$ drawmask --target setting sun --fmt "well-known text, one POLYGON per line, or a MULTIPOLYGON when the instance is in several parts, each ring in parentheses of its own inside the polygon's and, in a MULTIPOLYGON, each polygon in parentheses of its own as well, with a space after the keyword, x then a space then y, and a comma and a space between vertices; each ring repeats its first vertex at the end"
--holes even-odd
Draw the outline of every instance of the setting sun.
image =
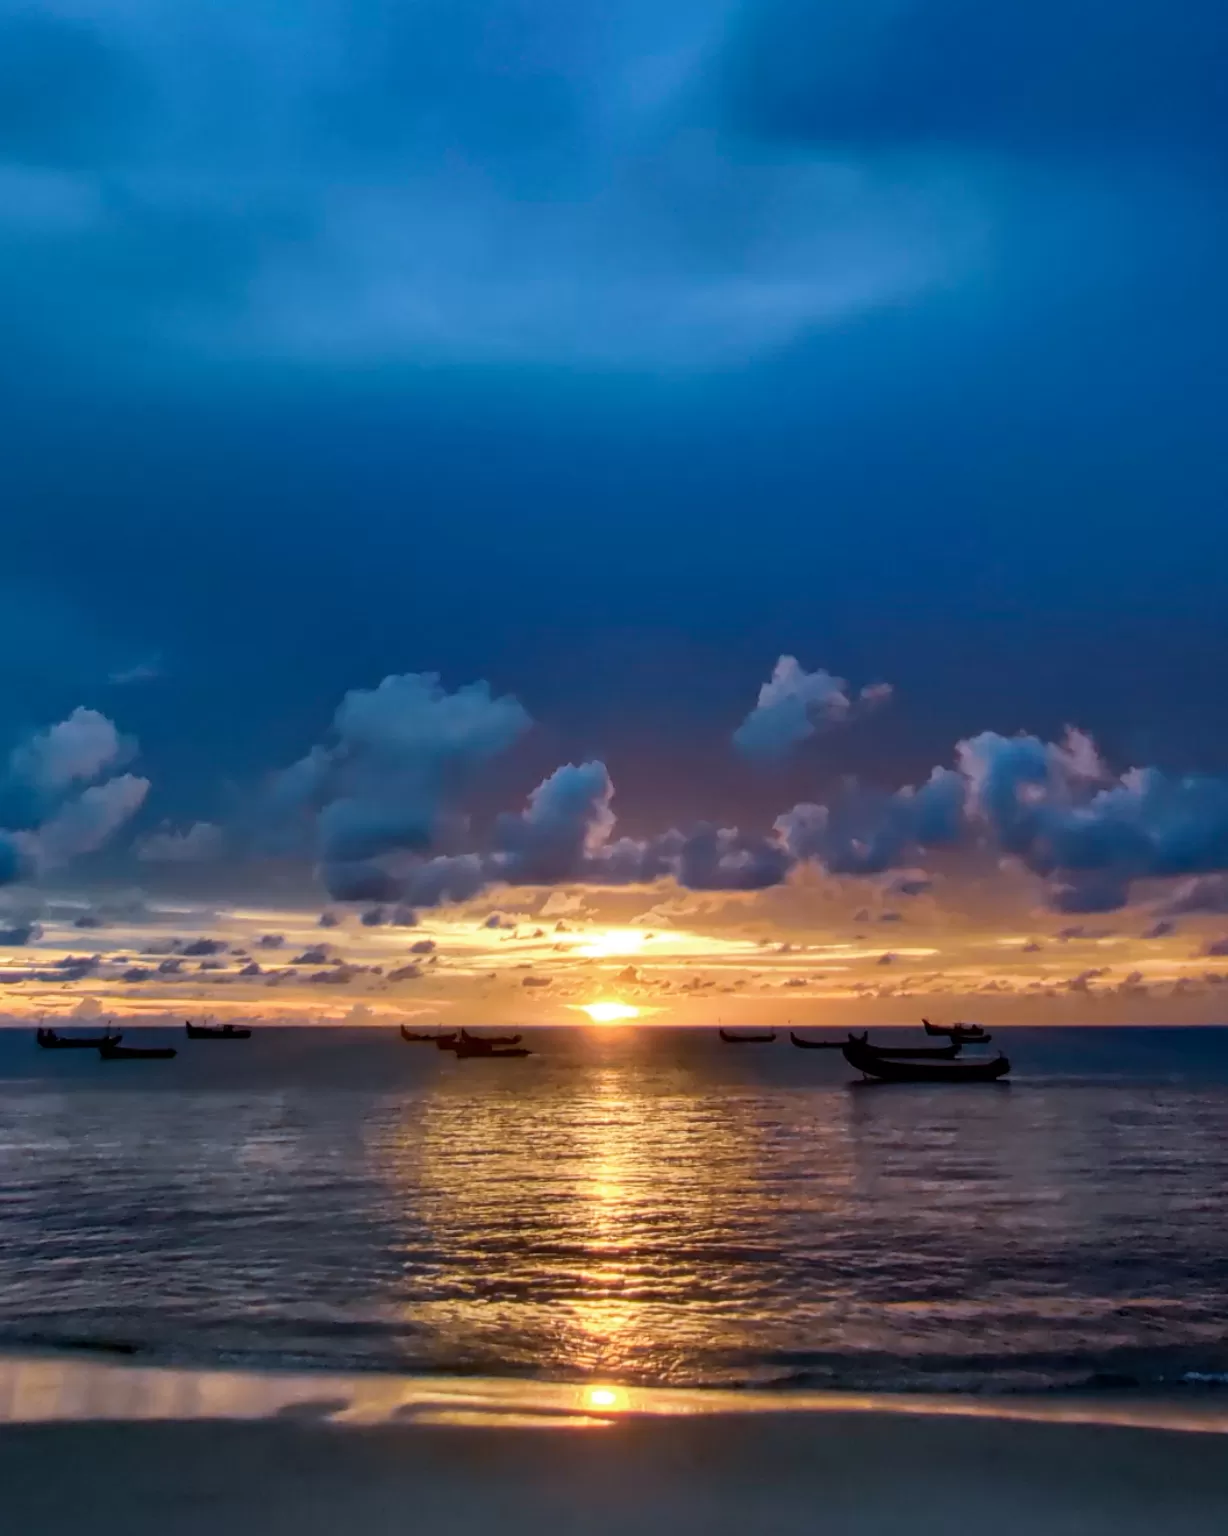
POLYGON ((624 928, 607 930, 592 937, 576 948, 576 953, 587 958, 609 958, 638 953, 651 936, 639 929, 624 928))
POLYGON ((639 1017, 641 1010, 635 1006, 615 1001, 603 1001, 585 1005, 578 1005, 579 1009, 587 1014, 593 1022, 604 1024, 620 1022, 639 1017))

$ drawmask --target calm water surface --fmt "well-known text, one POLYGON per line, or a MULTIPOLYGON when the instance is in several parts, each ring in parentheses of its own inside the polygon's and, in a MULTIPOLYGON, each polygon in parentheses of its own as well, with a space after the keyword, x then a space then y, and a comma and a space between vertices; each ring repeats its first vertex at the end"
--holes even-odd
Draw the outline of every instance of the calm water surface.
POLYGON ((263 1030, 248 1044, 188 1044, 173 1062, 100 1063, 94 1054, 37 1052, 27 1032, 0 1033, 0 1344, 125 1345, 150 1361, 465 1372, 654 1383, 952 1390, 1170 1386, 1228 1374, 1228 1030, 1002 1031, 1017 1072, 1011 1087, 857 1087, 839 1057, 775 1047, 724 1047, 708 1032, 538 1031, 528 1061, 462 1062, 381 1031, 263 1030))

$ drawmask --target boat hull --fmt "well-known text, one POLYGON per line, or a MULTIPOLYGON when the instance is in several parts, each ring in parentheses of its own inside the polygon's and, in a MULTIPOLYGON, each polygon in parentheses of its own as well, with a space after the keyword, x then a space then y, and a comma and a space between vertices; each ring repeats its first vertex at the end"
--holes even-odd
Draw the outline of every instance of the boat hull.
POLYGON ((116 1046, 99 1046, 99 1058, 105 1061, 122 1060, 137 1060, 172 1059, 178 1054, 174 1047, 147 1048, 116 1046))
POLYGON ((955 1061, 900 1059, 878 1054, 861 1043, 850 1042, 842 1051, 849 1065, 866 1076, 882 1082, 964 1084, 994 1082, 1004 1079, 1011 1069, 1009 1059, 1002 1055, 990 1061, 955 1061))

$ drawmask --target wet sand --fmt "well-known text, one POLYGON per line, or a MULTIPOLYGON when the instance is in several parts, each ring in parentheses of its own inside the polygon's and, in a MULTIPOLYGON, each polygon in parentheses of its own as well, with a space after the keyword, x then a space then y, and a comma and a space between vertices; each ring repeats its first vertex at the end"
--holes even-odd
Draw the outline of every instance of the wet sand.
POLYGON ((289 1417, 251 1421, 40 1423, 0 1428, 0 1497, 5 1529, 28 1536, 379 1536, 410 1532, 447 1536, 494 1531, 514 1536, 653 1536, 702 1531, 707 1536, 830 1532, 850 1536, 948 1536, 961 1531, 1063 1536, 1219 1533, 1228 1530, 1228 1436, 1147 1429, 884 1413, 831 1413, 636 1418, 592 1429, 399 1424, 342 1426, 289 1417))

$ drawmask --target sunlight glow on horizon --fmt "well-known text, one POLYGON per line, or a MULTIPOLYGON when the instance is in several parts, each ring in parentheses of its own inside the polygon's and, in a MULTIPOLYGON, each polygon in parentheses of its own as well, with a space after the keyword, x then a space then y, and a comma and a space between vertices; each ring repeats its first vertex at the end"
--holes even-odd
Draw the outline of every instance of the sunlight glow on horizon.
POLYGON ((585 1005, 574 1005, 581 1011, 587 1014, 593 1022, 603 1024, 615 1023, 639 1017, 642 1011, 637 1007, 614 1000, 608 1000, 585 1005))
POLYGON ((639 953, 652 936, 641 929, 621 928, 607 930, 582 945, 576 946, 575 953, 586 958, 608 958, 639 953))

